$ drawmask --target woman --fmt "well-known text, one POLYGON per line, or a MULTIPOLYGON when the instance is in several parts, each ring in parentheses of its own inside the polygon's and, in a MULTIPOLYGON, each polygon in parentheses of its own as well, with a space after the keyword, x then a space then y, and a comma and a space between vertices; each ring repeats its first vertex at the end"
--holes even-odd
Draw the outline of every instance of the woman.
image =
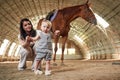
MULTIPOLYGON (((31 59, 34 60, 34 55, 32 47, 33 47, 34 43, 31 39, 30 37, 35 37, 36 35, 36 30, 33 29, 33 26, 30 20, 26 18, 25 18, 21 20, 20 23, 20 35, 19 33, 18 37, 21 47, 19 54, 20 52, 20 60, 18 66, 18 70, 24 70, 26 67, 26 61, 28 57, 29 57, 33 58, 31 59)), ((33 67, 32 68, 33 70, 33 67)))

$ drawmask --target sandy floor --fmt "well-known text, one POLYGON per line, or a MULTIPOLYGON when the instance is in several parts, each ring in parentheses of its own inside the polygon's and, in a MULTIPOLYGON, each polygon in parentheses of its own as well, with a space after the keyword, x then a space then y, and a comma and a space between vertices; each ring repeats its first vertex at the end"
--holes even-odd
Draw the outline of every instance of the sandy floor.
MULTIPOLYGON (((35 75, 34 72, 31 71, 31 62, 27 62, 28 66, 26 70, 22 71, 18 71, 17 68, 17 66, 18 62, 15 62, 15 61, 11 63, 7 62, 0 62, 0 80, 120 80, 120 61, 93 61, 77 60, 65 60, 65 65, 63 66, 62 67, 59 60, 55 62, 59 65, 55 66, 52 65, 52 75, 48 76, 43 75, 45 74, 39 75, 35 75)), ((42 65, 42 68, 44 72, 45 65, 42 65)))

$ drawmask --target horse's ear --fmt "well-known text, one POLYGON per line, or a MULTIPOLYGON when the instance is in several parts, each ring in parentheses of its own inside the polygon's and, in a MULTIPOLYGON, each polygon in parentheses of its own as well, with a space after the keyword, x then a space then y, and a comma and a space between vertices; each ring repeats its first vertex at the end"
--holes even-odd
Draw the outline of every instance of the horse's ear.
POLYGON ((88 3, 89 8, 91 5, 91 3, 88 3))
POLYGON ((86 0, 86 4, 89 6, 91 6, 91 3, 89 3, 89 0, 86 0))
POLYGON ((86 0, 86 3, 90 8, 91 4, 90 2, 89 4, 89 0, 86 0))
POLYGON ((89 0, 87 0, 86 3, 87 5, 89 1, 89 0))

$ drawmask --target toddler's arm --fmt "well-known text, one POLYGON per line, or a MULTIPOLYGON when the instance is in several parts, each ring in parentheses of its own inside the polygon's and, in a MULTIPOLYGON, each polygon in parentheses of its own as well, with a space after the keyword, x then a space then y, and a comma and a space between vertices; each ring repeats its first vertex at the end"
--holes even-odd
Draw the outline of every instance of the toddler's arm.
POLYGON ((35 37, 31 37, 32 41, 36 41, 36 40, 40 39, 40 36, 38 35, 35 37))
POLYGON ((25 48, 30 46, 30 44, 31 40, 29 36, 28 37, 27 35, 25 40, 22 40, 22 39, 18 37, 19 42, 21 45, 22 46, 25 48))

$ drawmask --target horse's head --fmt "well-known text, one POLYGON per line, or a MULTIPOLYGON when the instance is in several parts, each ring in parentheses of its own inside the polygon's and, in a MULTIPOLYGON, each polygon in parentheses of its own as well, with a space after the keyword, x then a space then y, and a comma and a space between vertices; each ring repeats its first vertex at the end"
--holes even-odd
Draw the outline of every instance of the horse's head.
POLYGON ((81 11, 81 17, 87 21, 88 22, 96 25, 97 23, 97 21, 93 12, 91 8, 90 7, 90 3, 89 5, 88 0, 83 6, 82 4, 81 11))

